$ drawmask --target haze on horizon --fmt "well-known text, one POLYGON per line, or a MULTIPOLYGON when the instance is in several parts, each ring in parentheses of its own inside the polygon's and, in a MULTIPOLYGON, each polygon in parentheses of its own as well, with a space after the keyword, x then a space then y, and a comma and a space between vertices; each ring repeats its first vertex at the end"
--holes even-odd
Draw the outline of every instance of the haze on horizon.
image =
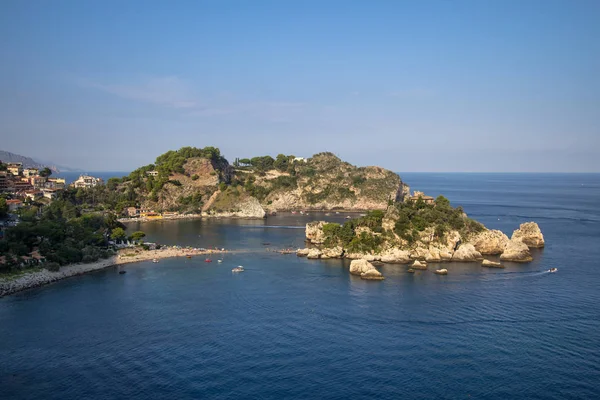
POLYGON ((380 165, 395 171, 552 172, 600 172, 600 1, 353 1, 126 1, 3 1, 0 6, 2 61, 0 65, 0 149, 91 171, 126 171, 154 161, 158 154, 185 146, 217 146, 228 159, 283 153, 306 157, 327 150, 356 165, 380 165))

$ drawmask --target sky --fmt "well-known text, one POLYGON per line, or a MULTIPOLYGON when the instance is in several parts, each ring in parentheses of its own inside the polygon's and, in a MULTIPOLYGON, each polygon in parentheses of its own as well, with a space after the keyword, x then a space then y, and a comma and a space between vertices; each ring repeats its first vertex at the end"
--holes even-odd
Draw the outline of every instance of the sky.
POLYGON ((128 171, 149 163, 165 151, 186 146, 216 146, 229 159, 281 153, 307 157, 320 151, 330 151, 355 165, 378 165, 395 171, 450 172, 600 172, 600 0, 382 1, 287 0, 283 1, 219 1, 3 0, 0 5, 0 149, 89 171, 128 171))

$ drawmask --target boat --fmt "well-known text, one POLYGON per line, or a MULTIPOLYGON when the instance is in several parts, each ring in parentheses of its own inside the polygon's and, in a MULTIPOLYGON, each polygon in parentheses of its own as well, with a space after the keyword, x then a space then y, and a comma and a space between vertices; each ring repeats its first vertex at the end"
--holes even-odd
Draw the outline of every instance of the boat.
POLYGON ((123 270, 118 272, 120 273, 118 274, 124 274, 127 272, 123 270))
POLYGON ((350 216, 346 216, 346 219, 350 219, 353 217, 350 216))
POLYGON ((443 275, 447 275, 448 273, 447 269, 439 269, 434 271, 435 274, 443 275))
POLYGON ((159 260, 155 258, 151 261, 154 263, 158 263, 159 261, 159 260))
POLYGON ((232 269, 232 272, 243 272, 245 271, 243 267, 244 266, 239 266, 237 267, 232 269))
POLYGON ((207 262, 212 262, 212 260, 208 258, 207 258, 203 261, 205 262, 209 263, 207 262))
POLYGON ((548 272, 553 273, 557 272, 559 270, 556 268, 550 268, 548 271, 548 272))
POLYGON ((222 259, 218 259, 218 263, 222 263, 224 261, 222 259))
POLYGON ((191 255, 187 255, 186 258, 192 258, 192 256, 191 255))

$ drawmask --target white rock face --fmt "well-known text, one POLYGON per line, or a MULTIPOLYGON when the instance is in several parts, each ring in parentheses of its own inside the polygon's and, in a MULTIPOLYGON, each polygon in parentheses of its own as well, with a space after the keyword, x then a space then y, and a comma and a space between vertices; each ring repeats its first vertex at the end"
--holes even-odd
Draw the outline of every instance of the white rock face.
POLYGON ((370 280, 383 280, 385 279, 381 273, 377 270, 374 268, 360 274, 361 278, 361 279, 370 280))
POLYGON ((423 270, 427 269, 427 265, 426 262, 418 261, 420 260, 415 260, 411 266, 412 269, 416 269, 423 270))
POLYGON ((502 253, 509 242, 509 238, 502 232, 498 230, 486 230, 481 232, 469 241, 474 246, 476 250, 482 254, 487 255, 498 255, 502 253))
POLYGON ((534 248, 541 248, 545 246, 545 243, 543 235, 537 223, 533 222, 527 222, 520 225, 519 229, 515 230, 512 235, 511 239, 520 240, 524 243, 529 247, 534 248))
POLYGON ((481 254, 477 251, 473 245, 469 243, 461 244, 458 249, 454 253, 452 257, 452 261, 465 262, 472 262, 481 261, 483 258, 481 254))
POLYGON ((391 248, 381 253, 381 261, 385 263, 393 263, 406 264, 411 261, 410 256, 410 252, 396 248, 391 248))
POLYGON ((306 248, 302 249, 298 249, 296 252, 297 256, 302 257, 308 256, 310 249, 306 248))
POLYGON ((322 253, 319 249, 310 249, 307 255, 307 258, 312 259, 317 259, 321 257, 322 253))
POLYGON ((208 209, 202 212, 202 217, 213 218, 236 218, 261 219, 266 217, 266 213, 258 200, 253 197, 248 197, 237 204, 236 210, 232 211, 217 211, 212 209, 208 209))
POLYGON ((524 262, 531 262, 533 259, 529 250, 529 247, 519 239, 511 239, 508 244, 505 250, 500 257, 501 261, 524 262))
POLYGON ((447 269, 439 269, 434 271, 435 274, 443 275, 447 275, 448 273, 447 269))
POLYGON ((363 259, 360 259, 351 261, 349 272, 354 275, 359 275, 362 279, 375 280, 381 280, 385 278, 382 275, 372 264, 367 261, 363 259))
POLYGON ((321 244, 325 241, 325 236, 323 232, 323 225, 327 222, 323 221, 315 221, 306 224, 306 229, 305 231, 306 235, 306 239, 310 241, 310 243, 317 244, 321 244))
POLYGON ((321 258, 341 258, 343 255, 344 251, 342 247, 340 246, 335 246, 337 247, 323 249, 321 258))
POLYGON ((483 268, 484 267, 493 268, 504 268, 504 267, 501 263, 495 262, 485 259, 484 259, 482 263, 483 268))

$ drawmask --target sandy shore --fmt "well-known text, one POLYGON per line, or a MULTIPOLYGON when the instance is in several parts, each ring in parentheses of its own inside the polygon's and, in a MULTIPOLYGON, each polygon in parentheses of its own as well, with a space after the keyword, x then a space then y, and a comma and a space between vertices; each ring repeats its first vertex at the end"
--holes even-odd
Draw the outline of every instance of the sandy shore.
POLYGON ((119 250, 118 254, 110 258, 90 263, 81 263, 62 266, 58 272, 53 272, 43 269, 26 273, 17 277, 5 278, 0 277, 0 297, 14 293, 19 291, 44 285, 70 277, 75 276, 113 266, 158 259, 177 257, 187 257, 224 254, 231 251, 211 250, 202 250, 190 248, 166 247, 159 250, 150 250, 146 251, 132 248, 119 250))

